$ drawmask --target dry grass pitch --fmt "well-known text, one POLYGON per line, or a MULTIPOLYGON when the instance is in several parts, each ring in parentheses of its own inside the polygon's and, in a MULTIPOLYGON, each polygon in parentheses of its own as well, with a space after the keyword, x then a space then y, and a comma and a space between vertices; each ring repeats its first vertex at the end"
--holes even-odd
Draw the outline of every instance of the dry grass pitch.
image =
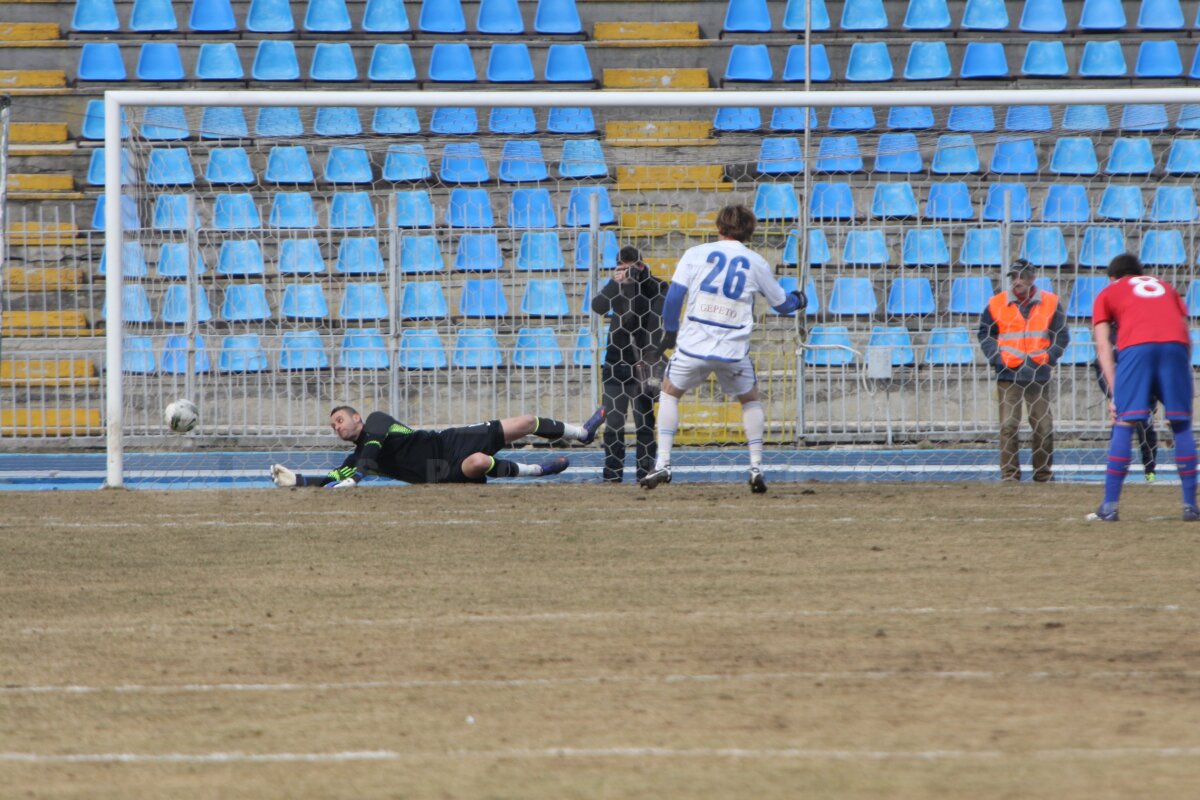
POLYGON ((741 486, 674 485, 647 494, 628 486, 425 487, 327 491, 122 492, 3 495, 0 548, 0 795, 6 798, 737 798, 1200 798, 1200 605, 1196 572, 1200 527, 1180 523, 1176 489, 1132 486, 1118 525, 1085 524, 1099 489, 1065 485, 779 485, 757 498, 741 486))

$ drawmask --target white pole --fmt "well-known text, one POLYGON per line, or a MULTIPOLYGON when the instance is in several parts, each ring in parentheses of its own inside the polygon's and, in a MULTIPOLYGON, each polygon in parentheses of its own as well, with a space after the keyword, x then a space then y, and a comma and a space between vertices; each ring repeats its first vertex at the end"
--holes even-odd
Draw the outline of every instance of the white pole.
POLYGON ((123 487, 123 442, 122 438, 123 418, 123 319, 122 296, 123 271, 122 264, 121 197, 121 121, 122 105, 118 96, 122 92, 105 92, 105 230, 104 245, 107 256, 107 269, 105 288, 107 308, 106 331, 106 381, 107 391, 106 444, 107 450, 106 487, 123 487))

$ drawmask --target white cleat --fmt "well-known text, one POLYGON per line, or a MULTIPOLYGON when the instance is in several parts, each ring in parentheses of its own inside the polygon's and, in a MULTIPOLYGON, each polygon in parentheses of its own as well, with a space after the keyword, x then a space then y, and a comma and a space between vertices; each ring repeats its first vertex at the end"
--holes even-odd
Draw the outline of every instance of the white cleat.
POLYGON ((669 484, 671 481, 671 470, 669 466, 659 469, 655 469, 648 473, 639 480, 639 484, 645 489, 650 490, 655 488, 661 484, 669 484))

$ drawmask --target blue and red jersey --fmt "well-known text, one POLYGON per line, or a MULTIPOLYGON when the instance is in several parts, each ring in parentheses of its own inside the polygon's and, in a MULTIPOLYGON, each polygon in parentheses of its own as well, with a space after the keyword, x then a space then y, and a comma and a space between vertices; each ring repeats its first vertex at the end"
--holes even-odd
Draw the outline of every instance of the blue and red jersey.
POLYGON ((1117 350, 1141 344, 1175 342, 1187 345, 1190 341, 1184 302, 1172 285, 1153 276, 1138 275, 1124 277, 1110 284, 1098 294, 1093 306, 1093 323, 1106 322, 1117 326, 1117 350))

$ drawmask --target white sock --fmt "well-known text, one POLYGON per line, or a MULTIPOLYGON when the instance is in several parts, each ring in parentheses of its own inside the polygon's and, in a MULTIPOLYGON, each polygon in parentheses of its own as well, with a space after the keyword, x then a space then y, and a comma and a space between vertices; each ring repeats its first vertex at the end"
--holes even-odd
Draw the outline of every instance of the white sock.
POLYGON ((542 469, 541 465, 535 464, 526 464, 517 462, 517 477, 534 477, 542 475, 542 469))
POLYGON ((582 426, 581 426, 563 422, 564 433, 562 438, 566 439, 581 440, 587 435, 582 426))
POLYGON ((677 431, 679 415, 678 406, 678 398, 664 393, 660 393, 657 421, 657 455, 655 469, 659 470, 670 466, 673 441, 677 431))
POLYGON ((761 401, 751 401, 743 404, 743 422, 748 444, 751 468, 761 468, 763 447, 763 440, 765 425, 765 415, 761 401))

